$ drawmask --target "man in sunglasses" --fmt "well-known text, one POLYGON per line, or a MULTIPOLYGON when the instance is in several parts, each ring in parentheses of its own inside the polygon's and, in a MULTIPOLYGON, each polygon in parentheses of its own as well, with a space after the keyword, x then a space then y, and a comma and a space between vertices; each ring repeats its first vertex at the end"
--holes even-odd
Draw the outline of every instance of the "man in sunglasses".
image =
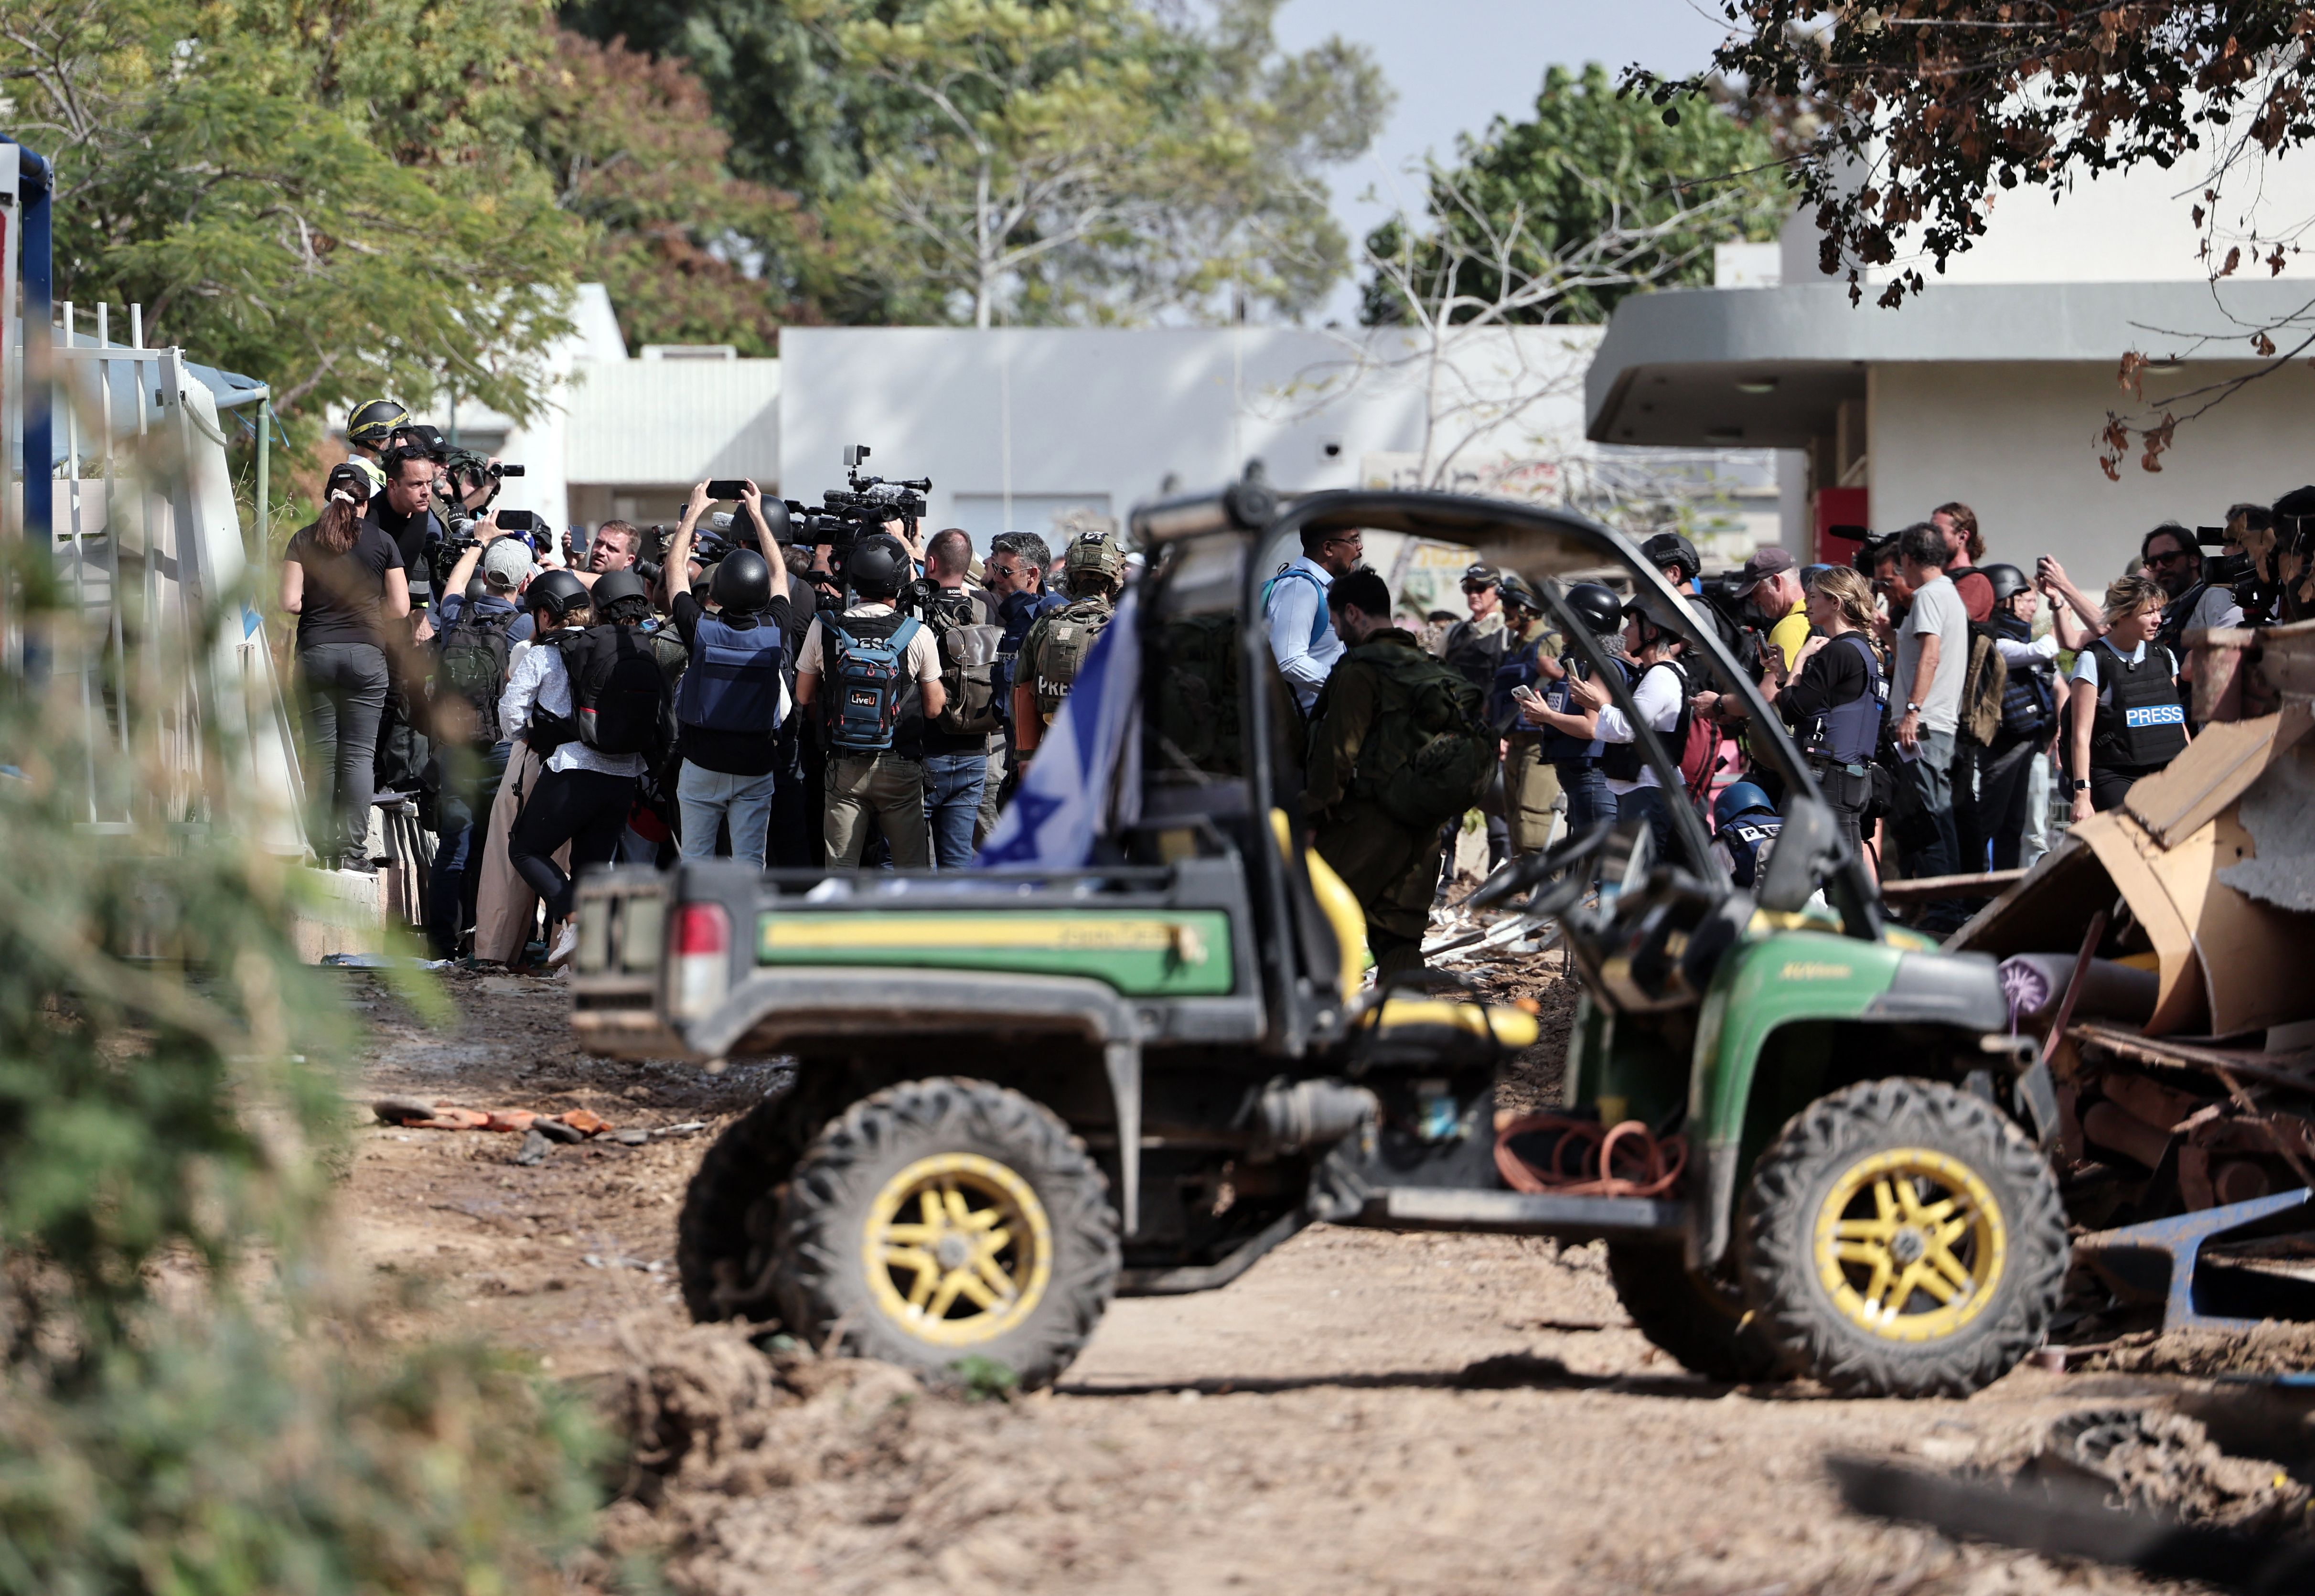
POLYGON ((1301 557, 1281 568, 1264 587, 1262 602, 1270 646, 1279 669, 1306 717, 1312 712, 1320 689, 1345 650, 1330 620, 1327 595, 1335 581, 1358 568, 1363 556, 1362 532, 1304 528, 1301 557))
MULTIPOLYGON (((2200 628, 2240 626, 2243 615, 2231 589, 2204 581, 2204 558, 2196 533, 2182 526, 2166 522, 2145 535, 2142 541, 2142 563, 2169 598, 2156 638, 2183 661, 2185 634, 2200 628)), ((2231 533, 2237 523, 2230 519, 2231 533)))

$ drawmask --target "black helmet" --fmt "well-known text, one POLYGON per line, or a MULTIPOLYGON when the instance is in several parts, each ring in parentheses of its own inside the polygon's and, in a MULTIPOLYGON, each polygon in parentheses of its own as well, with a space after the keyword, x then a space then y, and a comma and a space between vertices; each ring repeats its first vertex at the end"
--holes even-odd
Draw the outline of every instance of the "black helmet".
POLYGON ((1979 568, 1991 583, 1995 602, 2000 603, 2027 590, 2030 584, 2018 567, 2006 563, 1994 563, 1979 568))
POLYGON ((715 566, 710 587, 710 598, 725 611, 736 614, 753 614, 767 607, 770 600, 769 567, 761 554, 741 547, 728 554, 715 566))
POLYGON ((350 414, 345 436, 350 444, 383 449, 395 431, 408 425, 411 418, 404 408, 390 399, 381 398, 364 403, 350 414))
POLYGON ((1614 590, 1601 583, 1581 582, 1568 588, 1565 596, 1567 604, 1592 633, 1603 635, 1619 631, 1622 623, 1622 602, 1614 590))
POLYGON ((1701 561, 1695 545, 1683 536, 1675 532, 1664 532, 1651 537, 1642 545, 1642 554, 1654 566, 1677 565, 1682 581, 1694 581, 1701 572, 1701 561))
POLYGON ((1501 599, 1505 607, 1516 607, 1530 615, 1540 615, 1544 608, 1531 586, 1516 572, 1506 572, 1497 585, 1501 599))
POLYGON ((1678 605, 1663 598, 1652 590, 1641 590, 1622 605, 1622 614, 1628 617, 1637 616, 1654 634, 1678 642, 1686 642, 1688 635, 1688 619, 1678 614, 1678 605))
POLYGON ((523 604, 527 610, 545 610, 558 622, 575 609, 585 607, 590 602, 590 590, 573 573, 559 568, 547 571, 534 579, 524 590, 523 604))
POLYGON ((865 591, 895 596, 910 574, 909 559, 904 546, 891 535, 880 533, 860 538, 849 556, 846 569, 847 579, 854 588, 865 591))
POLYGON ((632 569, 620 569, 600 576, 590 590, 591 598, 598 614, 608 617, 610 607, 615 605, 641 603, 646 615, 650 605, 648 588, 640 575, 632 569))

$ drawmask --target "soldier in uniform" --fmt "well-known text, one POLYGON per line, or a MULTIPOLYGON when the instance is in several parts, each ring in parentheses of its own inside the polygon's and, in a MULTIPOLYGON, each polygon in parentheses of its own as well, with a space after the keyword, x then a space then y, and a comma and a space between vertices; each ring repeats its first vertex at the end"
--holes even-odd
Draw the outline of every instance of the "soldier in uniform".
POLYGON ((1071 688, 1079 669, 1113 615, 1124 577, 1125 556, 1114 533, 1104 530, 1082 533, 1067 547, 1063 566, 1071 602, 1038 617, 1023 641, 1012 670, 1013 719, 1018 769, 1024 776, 1033 753, 1071 688))
POLYGON ((1314 847, 1355 894, 1366 915, 1368 944, 1375 958, 1377 983, 1422 965, 1421 946, 1441 866, 1441 834, 1437 827, 1412 828, 1392 820, 1369 794, 1388 777, 1393 740, 1370 738, 1377 727, 1388 661, 1376 655, 1398 649, 1421 656, 1416 636, 1391 624, 1388 589, 1378 572, 1361 569, 1337 579, 1327 593, 1333 625, 1349 649, 1334 669, 1315 705, 1305 802, 1314 826, 1314 847))

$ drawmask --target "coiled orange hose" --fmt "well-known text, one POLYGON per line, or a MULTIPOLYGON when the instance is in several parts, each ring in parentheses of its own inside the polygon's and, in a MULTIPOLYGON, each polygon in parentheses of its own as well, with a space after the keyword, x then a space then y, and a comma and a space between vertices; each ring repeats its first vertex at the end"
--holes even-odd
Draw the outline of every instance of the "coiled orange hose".
POLYGON ((1688 1153, 1684 1137, 1675 1131, 1659 1139, 1644 1122, 1628 1120, 1608 1128, 1595 1121, 1553 1113, 1539 1113, 1517 1119, 1499 1130, 1494 1157, 1499 1171, 1511 1188, 1523 1193, 1580 1195, 1654 1197, 1669 1193, 1684 1171, 1688 1153), (1514 1136, 1556 1131, 1549 1170, 1539 1170, 1526 1161, 1510 1146, 1514 1136), (1563 1167, 1572 1146, 1579 1164, 1574 1172, 1563 1167))

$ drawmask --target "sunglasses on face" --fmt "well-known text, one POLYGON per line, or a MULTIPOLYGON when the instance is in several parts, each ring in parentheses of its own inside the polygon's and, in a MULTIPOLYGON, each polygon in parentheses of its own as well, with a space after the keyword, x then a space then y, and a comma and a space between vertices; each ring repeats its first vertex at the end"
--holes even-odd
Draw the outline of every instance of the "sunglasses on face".
POLYGON ((1461 590, 1468 596, 1475 595, 1495 590, 1490 584, 1465 584, 1461 590))
POLYGON ((2185 551, 2174 549, 2168 552, 2151 554, 2145 557, 2144 563, 2151 566, 2169 564, 2185 562, 2189 556, 2185 551))

